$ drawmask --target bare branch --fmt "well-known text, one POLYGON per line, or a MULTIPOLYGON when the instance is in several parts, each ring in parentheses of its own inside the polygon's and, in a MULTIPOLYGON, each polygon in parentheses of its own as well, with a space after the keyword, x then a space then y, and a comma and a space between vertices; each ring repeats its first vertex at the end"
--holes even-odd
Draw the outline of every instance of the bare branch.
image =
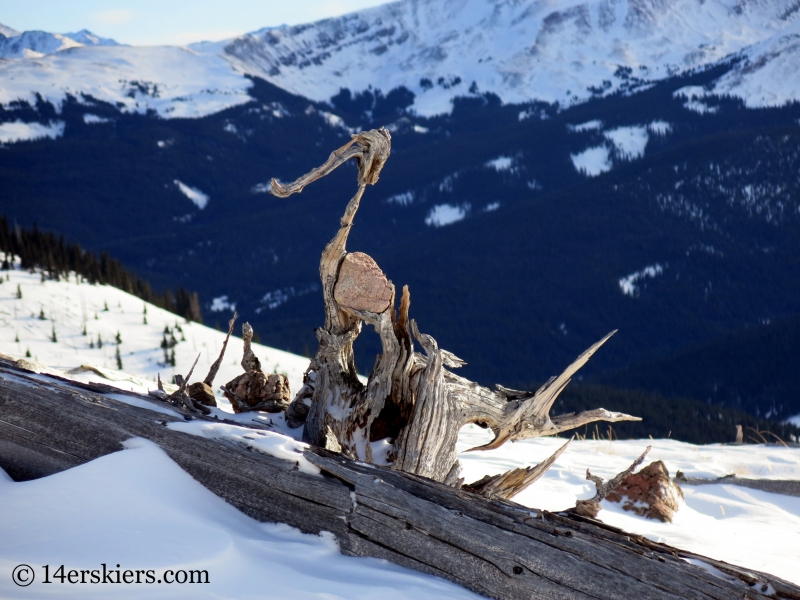
POLYGON ((487 476, 477 482, 463 486, 462 489, 476 493, 489 498, 496 497, 510 499, 524 490, 535 482, 545 474, 574 438, 574 435, 550 457, 534 467, 517 468, 495 476, 487 476))
POLYGON ((233 331, 236 319, 237 319, 238 313, 234 311, 233 318, 229 320, 229 328, 225 340, 224 340, 220 354, 216 361, 212 364, 206 377, 202 382, 211 387, 221 365, 229 339, 233 331))
POLYGON ((587 467, 586 479, 592 481, 595 485, 596 489, 596 493, 594 497, 590 499, 577 501, 575 507, 571 510, 583 516, 595 518, 601 508, 600 503, 608 494, 611 491, 620 485, 644 460, 651 449, 649 445, 644 452, 625 470, 619 473, 609 481, 604 483, 602 478, 592 474, 587 467))

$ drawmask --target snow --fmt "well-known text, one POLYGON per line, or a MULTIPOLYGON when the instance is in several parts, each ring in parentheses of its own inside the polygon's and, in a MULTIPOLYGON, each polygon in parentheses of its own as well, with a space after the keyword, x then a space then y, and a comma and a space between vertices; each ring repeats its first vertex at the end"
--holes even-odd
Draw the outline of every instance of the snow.
MULTIPOLYGON (((16 269, 0 273, 4 280, 0 285, 0 352, 22 359, 29 350, 31 360, 66 372, 86 364, 95 365, 112 377, 120 377, 115 386, 145 392, 156 387, 156 375, 160 372, 163 382, 170 382, 176 373, 186 374, 195 358, 200 355, 193 379, 200 373, 205 374, 218 356, 225 336, 223 332, 195 323, 191 323, 113 287, 76 282, 74 274, 68 281, 41 281, 41 276, 16 269), (177 342, 174 348, 176 367, 167 364, 161 346, 166 326, 173 333, 177 342), (139 375, 136 379, 116 372, 116 333, 121 332, 120 354, 124 371, 139 375), (17 285, 22 292, 22 299, 16 299, 17 285), (51 342, 53 328, 58 342, 51 342), (102 348, 97 347, 98 337, 102 342, 102 348), (88 335, 83 336, 84 321, 88 335), (38 318, 43 311, 45 320, 38 318)), ((309 363, 307 358, 254 343, 254 350, 265 371, 286 373, 292 391, 297 391, 302 385, 303 374, 309 363)), ((242 339, 234 336, 230 340, 215 385, 219 386, 241 374, 242 339)), ((92 370, 69 376, 82 381, 102 381, 104 377, 92 370)), ((232 414, 229 403, 217 389, 217 401, 221 408, 232 414)))
POLYGON ((205 208, 209 200, 209 196, 198 189, 187 185, 176 179, 175 178, 174 183, 184 195, 196 205, 201 210, 205 208))
POLYGON ((215 54, 202 54, 186 48, 167 47, 81 46, 35 58, 19 58, 0 62, 0 105, 7 105, 16 100, 26 101, 35 107, 37 94, 60 110, 68 94, 78 98, 88 96, 119 106, 123 111, 143 114, 152 109, 162 118, 193 118, 205 116, 250 101, 248 91, 252 84, 244 75, 233 70, 229 62, 215 54))
MULTIPOLYGON (((771 573, 800 584, 796 553, 785 550, 800 547, 800 498, 769 493, 728 484, 709 484, 698 486, 681 485, 685 498, 672 523, 663 523, 631 515, 616 504, 603 502, 599 518, 612 526, 716 559, 771 573)), ((607 480, 629 466, 649 444, 653 447, 644 464, 661 459, 673 477, 679 469, 689 477, 715 478, 733 473, 741 477, 767 479, 800 479, 800 449, 780 446, 747 445, 735 446, 714 445, 700 446, 672 440, 587 440, 575 440, 541 479, 513 500, 529 507, 557 511, 573 506, 577 498, 591 498, 594 494, 594 485, 585 479, 586 469, 607 480)), ((541 463, 564 443, 566 439, 538 438, 504 445, 494 451, 460 453, 465 481, 474 481, 486 474, 500 473, 511 468, 541 463)), ((491 432, 469 424, 460 432, 458 448, 460 452, 491 440, 491 432)))
MULTIPOLYGON (((791 0, 751 4, 735 9, 725 1, 699 2, 691 0, 657 3, 627 0, 611 3, 601 0, 578 4, 570 0, 501 2, 493 0, 461 0, 453 3, 434 0, 403 0, 302 26, 263 29, 218 45, 243 72, 260 76, 285 89, 324 102, 344 87, 354 92, 378 87, 385 92, 403 85, 415 94, 414 110, 424 116, 450 112, 453 98, 471 94, 470 90, 493 91, 505 102, 521 103, 535 99, 569 106, 592 98, 599 87, 605 95, 714 63, 759 43, 765 46, 753 54, 752 63, 778 49, 783 52, 779 71, 787 76, 781 82, 771 79, 772 71, 763 73, 764 89, 785 88, 787 92, 775 93, 776 100, 796 92, 797 62, 791 41, 780 42, 794 27, 790 19, 780 17, 791 8, 791 0), (631 69, 630 75, 619 75, 620 66, 631 69)), ((751 94, 758 82, 730 80, 731 94, 751 94)), ((533 115, 522 112, 519 120, 533 115)))
POLYGON ((611 169, 611 162, 608 148, 604 145, 591 147, 578 154, 571 154, 570 157, 576 169, 581 173, 588 176, 596 176, 611 169))
POLYGON ((672 128, 671 124, 664 121, 656 120, 648 124, 647 128, 650 133, 660 136, 664 136, 670 132, 671 132, 672 128))
MULTIPOLYGON (((224 42, 194 44, 189 47, 123 47, 84 31, 68 35, 29 31, 4 41, 6 63, 0 65, 0 76, 4 82, 0 103, 6 104, 18 98, 34 101, 36 92, 59 106, 67 93, 91 95, 106 102, 121 102, 127 111, 155 110, 162 117, 200 117, 249 100, 247 74, 259 76, 285 89, 324 102, 344 87, 356 92, 378 87, 385 92, 403 85, 415 94, 414 111, 425 116, 450 112, 453 98, 487 90, 498 94, 504 102, 526 102, 536 99, 568 106, 592 98, 600 88, 603 94, 644 88, 648 82, 738 56, 744 59, 710 87, 711 93, 741 96, 748 106, 778 105, 798 99, 797 79, 800 21, 781 17, 791 9, 791 2, 754 3, 734 11, 722 1, 700 3, 688 0, 642 6, 642 0, 622 0, 612 5, 602 0, 577 5, 568 0, 497 3, 492 0, 464 0, 446 3, 433 0, 404 0, 303 26, 267 28, 224 42), (627 67, 633 75, 620 75, 619 67, 627 67)), ((703 103, 687 100, 687 107, 696 111, 703 103)), ((325 116, 333 127, 347 127, 325 116)), ((536 112, 522 111, 520 121, 536 112)))
POLYGON ((209 309, 213 312, 233 312, 236 306, 235 303, 229 302, 227 295, 223 295, 212 299, 209 309))
POLYGON ((695 100, 691 100, 684 103, 684 108, 696 112, 700 114, 713 114, 717 112, 717 107, 712 107, 702 102, 695 100))
MULTIPOLYGON (((647 3, 642 0, 593 0, 579 5, 572 0, 498 2, 494 0, 403 0, 306 25, 271 27, 219 42, 201 42, 185 47, 124 47, 85 31, 65 35, 43 32, 18 33, 0 43, 0 78, 4 83, 0 95, 2 106, 20 98, 35 104, 36 93, 59 107, 68 93, 79 99, 83 93, 113 104, 120 103, 125 111, 143 113, 152 109, 161 117, 200 117, 249 101, 250 75, 261 77, 288 91, 325 103, 343 87, 355 93, 369 89, 387 91, 403 86, 415 94, 412 110, 423 117, 450 112, 454 98, 493 91, 506 103, 524 103, 536 100, 568 106, 602 95, 646 89, 653 81, 727 61, 732 70, 708 86, 708 94, 740 96, 751 107, 780 105, 800 98, 797 82, 800 51, 800 20, 785 17, 793 12, 792 0, 749 3, 735 7, 726 0, 647 3)), ((714 110, 698 100, 686 99, 689 110, 714 110)), ((322 114, 331 126, 348 129, 336 115, 322 114)), ((519 112, 520 121, 537 115, 536 109, 519 112)))
POLYGON ((604 132, 604 136, 613 143, 617 151, 618 156, 626 160, 630 160, 643 157, 648 140, 647 128, 640 126, 628 126, 618 128, 604 132))
POLYGON ((12 122, 0 123, 0 143, 13 143, 23 141, 31 141, 46 138, 54 139, 63 136, 65 125, 64 121, 53 121, 46 125, 34 122, 32 123, 26 123, 19 120, 12 122))
POLYGON ((83 116, 84 123, 89 124, 98 124, 112 122, 112 119, 105 118, 89 113, 84 113, 83 116))
POLYGON ((257 430, 229 424, 194 421, 195 422, 169 423, 168 428, 190 434, 213 439, 221 439, 238 443, 247 447, 296 464, 300 471, 309 474, 316 475, 320 474, 320 469, 311 463, 303 456, 303 452, 308 445, 297 441, 288 436, 268 431, 257 430))
POLYGON ((429 212, 425 219, 425 224, 429 226, 440 227, 448 225, 462 220, 466 217, 467 211, 466 207, 447 204, 441 204, 433 207, 429 212))
POLYGON ((715 84, 713 88, 714 93, 720 95, 728 94, 742 98, 748 108, 772 107, 800 101, 800 89, 797 84, 800 61, 800 20, 794 18, 783 32, 748 48, 741 53, 744 59, 735 69, 721 77, 715 84))
MULTIPOLYGON (((307 536, 286 525, 257 523, 205 489, 151 442, 132 438, 121 451, 39 480, 15 483, 0 469, 0 514, 14 515, 14 519, 0 519, 0 572, 9 573, 21 562, 33 566, 37 578, 30 588, 17 588, 8 577, 0 577, 0 598, 109 597, 108 584, 42 584, 43 568, 91 569, 152 569, 160 576, 168 570, 207 570, 210 583, 190 588, 143 583, 114 588, 113 597, 152 597, 319 598, 478 598, 472 593, 442 580, 396 567, 382 560, 342 557, 331 535, 307 536)), ((199 351, 201 356, 195 373, 204 374, 217 356, 225 335, 149 305, 117 289, 69 281, 41 281, 40 275, 16 270, 4 273, 0 285, 0 350, 20 358, 30 348, 31 359, 62 370, 61 374, 82 381, 111 380, 116 387, 147 391, 158 371, 167 382, 175 372, 185 373, 199 351), (176 369, 160 363, 165 325, 176 334, 176 369), (126 373, 113 370, 117 331, 126 373), (98 364, 94 371, 64 372, 88 363, 98 364), (100 337, 105 341, 102 348, 87 347, 100 337), (55 328, 58 342, 50 341, 55 328)), ((640 518, 604 501, 599 518, 612 526, 712 558, 765 571, 800 584, 796 553, 786 550, 800 547, 800 499, 724 484, 699 486, 682 485, 685 499, 671 524, 640 518)), ((607 480, 628 466, 649 444, 653 447, 646 462, 662 459, 673 476, 679 469, 689 477, 715 478, 731 474, 754 479, 800 479, 800 448, 758 445, 694 445, 672 440, 629 440, 587 439, 573 441, 544 477, 514 499, 531 509, 562 510, 594 494, 593 485, 585 479, 586 468, 607 480)), ((169 424, 175 430, 243 445, 297 464, 298 468, 314 474, 316 468, 302 458, 301 429, 288 430, 281 414, 249 413, 234 415, 224 398, 211 413, 243 424, 254 420, 265 429, 252 430, 234 424, 197 421, 169 424)), ((567 440, 541 438, 506 444, 490 452, 464 452, 491 439, 491 432, 470 424, 460 431, 458 447, 466 481, 543 461, 567 440)), ((299 390, 308 359, 253 344, 265 370, 286 371, 292 391, 299 390)), ((242 339, 232 337, 216 382, 226 382, 241 372, 242 339)), ((171 407, 121 394, 110 394, 114 399, 172 414, 171 407)), ((653 264, 632 275, 651 277, 664 268, 653 264)), ((385 456, 386 440, 373 444, 373 450, 385 456)))
POLYGON ((499 172, 504 171, 508 171, 512 169, 513 161, 511 157, 506 156, 502 156, 489 161, 485 165, 485 166, 499 172))
POLYGON ((599 120, 592 120, 587 122, 576 125, 567 124, 568 131, 577 132, 584 132, 589 131, 598 130, 602 129, 603 123, 599 120))
POLYGON ((622 278, 618 281, 620 289, 624 295, 635 297, 640 293, 636 283, 647 278, 654 278, 657 276, 662 274, 664 269, 660 264, 655 264, 646 267, 639 271, 622 278))
POLYGON ((406 192, 400 193, 393 195, 386 199, 386 203, 395 203, 404 206, 410 205, 414 200, 414 194, 411 190, 406 192))
POLYGON ((342 556, 332 534, 308 535, 283 524, 262 524, 243 514, 199 484, 152 442, 135 438, 127 442, 125 449, 57 474, 33 481, 12 483, 0 469, 0 513, 15 517, 0 520, 0 596, 6 599, 60 598, 172 598, 181 597, 204 598, 331 600, 385 598, 392 600, 478 599, 477 595, 443 580, 392 565, 386 561, 342 556), (88 573, 84 584, 43 583, 45 565, 50 565, 50 578, 61 563, 66 570, 102 570, 104 563, 109 570, 153 570, 154 583, 148 584, 143 573, 140 584, 92 584, 88 573), (208 571, 207 585, 155 583, 170 571, 208 571), (14 586, 10 573, 21 562, 35 569, 35 580, 28 588, 14 586))
POLYGON ((0 59, 29 58, 39 58, 47 54, 63 51, 68 49, 81 47, 83 45, 64 35, 49 33, 42 31, 27 31, 9 38, 0 38, 0 59))

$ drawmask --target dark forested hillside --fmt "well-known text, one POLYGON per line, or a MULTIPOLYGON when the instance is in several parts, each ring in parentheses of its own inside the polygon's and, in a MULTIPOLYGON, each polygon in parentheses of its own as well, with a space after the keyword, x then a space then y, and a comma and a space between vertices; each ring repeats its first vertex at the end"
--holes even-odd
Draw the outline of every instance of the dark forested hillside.
POLYGON ((21 269, 41 272, 43 278, 58 280, 75 274, 92 284, 110 285, 192 321, 202 323, 202 314, 197 293, 186 291, 182 286, 174 293, 168 288, 162 293, 155 293, 149 283, 132 274, 106 252, 99 258, 79 245, 67 243, 63 236, 58 237, 51 232, 41 232, 35 224, 30 230, 16 226, 9 228, 7 219, 0 214, 0 252, 3 256, 2 269, 8 270, 15 259, 19 257, 21 269))
MULTIPOLYGON (((800 314, 800 106, 752 110, 729 98, 690 99, 674 92, 690 85, 701 86, 727 67, 672 78, 637 93, 601 96, 575 107, 542 104, 504 105, 491 93, 456 100, 452 113, 426 120, 408 112, 408 91, 355 96, 343 90, 329 105, 310 102, 255 79, 252 102, 200 119, 169 119, 120 113, 116 107, 85 98, 65 103, 58 114, 50 104, 19 105, 0 112, 0 121, 65 121, 64 138, 10 144, 0 149, 0 211, 21 225, 55 231, 97 253, 107 252, 159 289, 176 284, 199 291, 208 324, 225 323, 229 314, 210 310, 234 305, 267 344, 301 353, 315 348, 313 330, 322 320, 317 261, 354 189, 354 171, 350 165, 296 197, 280 200, 265 193, 271 176, 287 182, 318 165, 356 129, 386 125, 393 133, 393 153, 377 185, 367 190, 349 245, 374 257, 397 286, 410 285, 413 317, 446 348, 468 361, 464 374, 487 384, 545 380, 612 328, 620 330, 589 364, 583 377, 613 376, 614 386, 654 389, 707 399, 703 385, 669 388, 642 365, 669 365, 670 380, 715 381, 715 401, 766 414, 768 404, 781 419, 800 412, 800 398, 765 401, 764 390, 791 390, 798 384, 795 372, 750 369, 745 389, 730 371, 759 346, 745 333, 762 322, 783 323, 800 314), (681 352, 714 344, 730 344, 740 361, 718 360, 705 351, 680 360, 681 352), (191 201, 186 190, 200 192, 208 203, 191 201), (86 123, 87 112, 107 120, 86 123)), ((356 348, 359 369, 369 371, 378 347, 373 332, 364 332, 356 348)), ((798 359, 798 350, 787 345, 787 362, 798 359)))

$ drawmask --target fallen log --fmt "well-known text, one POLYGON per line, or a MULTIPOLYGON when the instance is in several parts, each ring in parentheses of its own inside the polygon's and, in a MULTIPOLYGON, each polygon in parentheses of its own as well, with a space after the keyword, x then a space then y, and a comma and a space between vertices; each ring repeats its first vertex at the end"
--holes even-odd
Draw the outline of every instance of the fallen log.
POLYGON ((122 442, 136 436, 152 440, 201 484, 249 516, 264 522, 283 522, 309 533, 333 532, 344 554, 385 558, 396 564, 448 579, 487 597, 501 599, 686 599, 773 598, 800 599, 800 587, 768 574, 741 568, 635 536, 581 515, 533 510, 495 496, 488 498, 422 477, 361 462, 320 448, 308 447, 302 456, 321 471, 311 475, 290 462, 226 441, 197 437, 166 427, 188 419, 215 420, 141 395, 137 399, 158 408, 166 406, 183 412, 179 417, 135 406, 86 390, 91 384, 76 385, 44 375, 33 375, 0 360, 0 466, 16 481, 43 477, 122 449, 122 442))

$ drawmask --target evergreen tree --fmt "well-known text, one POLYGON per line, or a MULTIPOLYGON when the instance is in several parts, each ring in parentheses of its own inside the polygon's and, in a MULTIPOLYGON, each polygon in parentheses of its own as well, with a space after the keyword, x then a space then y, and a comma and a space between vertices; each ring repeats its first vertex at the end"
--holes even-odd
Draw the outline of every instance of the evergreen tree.
POLYGON ((32 357, 29 347, 26 351, 25 357, 27 358, 31 358, 31 355, 32 357))
POLYGON ((119 346, 117 346, 115 356, 116 361, 117 365, 117 370, 118 370, 122 371, 123 367, 119 346))
POLYGON ((116 344, 119 345, 122 343, 121 335, 122 334, 118 331, 115 338, 116 344))
POLYGON ((43 307, 40 309, 39 320, 46 320, 46 318, 44 312, 43 307))
POLYGON ((17 287, 16 298, 18 299, 22 299, 23 295, 22 294, 21 288, 19 283, 17 287))
POLYGON ((98 349, 102 349, 103 343, 100 334, 98 334, 97 341, 97 347, 98 349))
POLYGON ((51 340, 53 343, 57 343, 57 337, 54 323, 53 322, 51 336, 51 340))

